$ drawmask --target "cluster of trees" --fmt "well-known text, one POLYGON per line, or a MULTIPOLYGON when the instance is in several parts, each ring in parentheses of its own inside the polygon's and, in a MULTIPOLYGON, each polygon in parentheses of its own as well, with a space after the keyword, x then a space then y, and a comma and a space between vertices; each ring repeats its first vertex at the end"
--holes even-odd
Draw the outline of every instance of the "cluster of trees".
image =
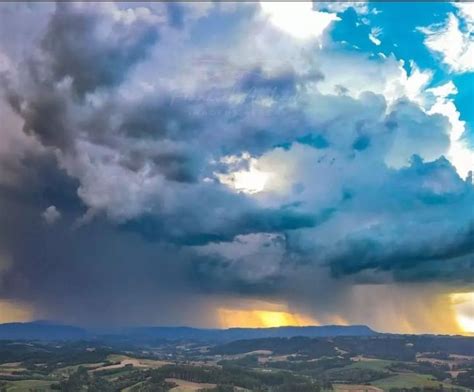
MULTIPOLYGON (((271 391, 274 392, 319 392, 320 390, 319 386, 315 385, 307 384, 300 384, 291 383, 278 386, 272 387, 271 391)), ((208 389, 203 389, 199 392, 236 392, 236 387, 229 385, 219 385, 214 388, 208 389)), ((264 389, 265 391, 268 389, 264 389)))
POLYGON ((412 344, 408 341, 406 337, 400 336, 383 336, 369 337, 360 337, 356 338, 352 337, 341 337, 334 339, 338 348, 351 354, 351 356, 359 355, 386 360, 403 361, 415 361, 417 352, 412 344))
POLYGON ((392 373, 385 371, 381 371, 368 368, 343 368, 343 369, 332 371, 326 373, 327 377, 333 382, 335 383, 339 382, 353 384, 366 384, 376 380, 382 379, 390 376, 392 373))
POLYGON ((472 389, 474 389, 474 369, 471 369, 464 372, 459 373, 456 379, 456 383, 462 386, 472 389))
POLYGON ((398 362, 389 367, 391 371, 398 372, 409 372, 423 374, 427 374, 433 376, 436 380, 441 381, 451 377, 448 371, 450 370, 448 365, 438 364, 427 362, 416 362, 412 363, 404 362, 398 362))
POLYGON ((170 378, 180 379, 197 383, 205 383, 218 385, 211 391, 216 392, 229 391, 236 387, 246 388, 253 391, 272 392, 284 392, 288 391, 301 392, 317 392, 321 390, 323 386, 310 380, 309 378, 282 371, 267 372, 230 366, 224 366, 221 368, 213 367, 181 365, 168 365, 158 369, 149 370, 150 377, 146 382, 139 386, 136 392, 140 391, 150 385, 160 383, 170 378))
POLYGON ((437 353, 437 355, 442 355, 445 353, 463 355, 473 355, 474 351, 474 339, 471 337, 453 336, 420 335, 422 336, 412 336, 404 337, 408 343, 412 344, 414 349, 418 352, 424 352, 437 353))
POLYGON ((111 381, 97 375, 92 375, 82 366, 67 379, 52 385, 51 389, 63 392, 114 392, 129 387, 132 392, 163 392, 168 391, 176 385, 167 381, 167 379, 174 378, 197 383, 217 384, 215 388, 209 389, 205 392, 227 392, 234 391, 236 386, 258 392, 318 392, 332 388, 330 383, 313 382, 309 378, 295 375, 285 371, 267 372, 255 371, 238 367, 203 367, 184 365, 168 365, 161 368, 142 371, 134 370, 111 381))
POLYGON ((232 355, 250 352, 260 350, 267 350, 271 351, 276 355, 280 355, 297 354, 302 355, 309 359, 319 358, 325 356, 332 356, 339 355, 333 342, 327 339, 323 338, 293 337, 294 338, 268 338, 244 340, 235 341, 222 345, 213 348, 210 353, 214 355, 223 354, 232 355))
POLYGON ((349 358, 337 357, 331 358, 322 358, 316 361, 280 361, 268 363, 269 367, 278 369, 287 370, 315 377, 321 376, 325 372, 328 370, 341 368, 349 365, 353 363, 349 358))
POLYGON ((446 389, 441 385, 437 387, 425 387, 399 388, 391 388, 390 387, 389 392, 449 392, 463 392, 465 391, 459 388, 452 388, 446 389))
POLYGON ((474 339, 465 337, 433 336, 378 335, 377 335, 376 336, 358 337, 343 336, 332 338, 311 338, 305 337, 252 339, 235 341, 215 347, 211 350, 209 354, 237 354, 260 350, 270 350, 276 355, 296 354, 309 360, 326 356, 338 356, 343 349, 350 356, 361 355, 374 358, 398 361, 415 361, 417 352, 430 352, 430 356, 434 358, 445 359, 451 354, 473 355, 474 349, 474 339))
POLYGON ((89 363, 106 362, 108 355, 114 353, 110 348, 99 345, 92 350, 88 350, 90 342, 65 342, 59 343, 19 342, 4 341, 0 341, 0 363, 13 362, 21 362, 23 367, 30 371, 41 374, 47 375, 52 371, 59 367, 78 365, 82 363, 89 363), (39 363, 43 364, 40 366, 36 365, 39 363))
MULTIPOLYGON (((131 387, 132 392, 165 392, 177 385, 166 381, 163 375, 152 374, 150 371, 133 371, 125 375, 119 376, 112 382, 103 377, 95 375, 91 375, 85 367, 79 367, 76 372, 72 373, 68 379, 64 380, 59 383, 51 385, 51 389, 63 392, 115 392, 123 390, 124 388, 131 387)), ((123 369, 115 369, 117 372, 123 369)))
POLYGON ((94 377, 89 374, 86 368, 80 366, 77 371, 71 374, 67 380, 63 380, 60 383, 51 385, 51 389, 56 390, 63 392, 79 392, 85 390, 91 392, 115 392, 113 385, 105 379, 100 377, 94 377))
POLYGON ((454 364, 453 363, 451 370, 469 370, 474 368, 474 360, 464 360, 458 363, 454 364))

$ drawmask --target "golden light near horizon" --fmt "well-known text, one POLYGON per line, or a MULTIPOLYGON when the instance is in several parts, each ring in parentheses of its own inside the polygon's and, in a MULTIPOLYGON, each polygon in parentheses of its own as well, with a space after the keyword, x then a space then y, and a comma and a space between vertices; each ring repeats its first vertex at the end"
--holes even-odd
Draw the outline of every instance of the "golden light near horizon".
POLYGON ((278 327, 287 326, 303 326, 318 325, 317 321, 305 315, 283 311, 265 310, 251 310, 237 309, 219 308, 218 313, 219 323, 222 328, 240 327, 253 328, 278 327))
POLYGON ((467 293, 454 293, 450 295, 451 302, 452 302, 455 313, 456 320, 462 332, 470 334, 474 334, 474 292, 469 292, 467 293))
POLYGON ((0 300, 0 323, 18 322, 22 322, 31 321, 33 313, 32 308, 26 305, 6 300, 0 300))

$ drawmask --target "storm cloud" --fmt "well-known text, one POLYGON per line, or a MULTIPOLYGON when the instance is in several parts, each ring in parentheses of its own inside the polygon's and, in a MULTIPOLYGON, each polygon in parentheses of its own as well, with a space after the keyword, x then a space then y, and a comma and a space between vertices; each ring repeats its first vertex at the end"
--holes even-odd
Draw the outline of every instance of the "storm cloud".
MULTIPOLYGON (((120 315, 127 314, 129 323, 218 325, 215 308, 238 298, 283 302, 312 315, 321 322, 332 320, 334 307, 351 322, 360 322, 366 314, 355 315, 347 299, 360 287, 410 284, 440 292, 465 290, 474 284, 474 189, 472 176, 450 159, 459 121, 449 113, 450 97, 429 89, 433 74, 412 64, 408 67, 392 55, 368 55, 345 47, 331 37, 329 28, 312 39, 297 39, 279 28, 258 4, 235 3, 131 4, 45 4, 37 32, 26 24, 29 5, 0 5, 0 18, 19 19, 0 40, 1 122, 0 127, 0 255, 8 255, 8 264, 0 268, 0 297, 32 305, 35 316, 88 324, 124 323, 120 315), (27 49, 18 52, 9 40, 27 49), (331 297, 322 297, 332 287, 331 297)), ((332 9, 314 12, 323 18, 341 12, 332 9)))

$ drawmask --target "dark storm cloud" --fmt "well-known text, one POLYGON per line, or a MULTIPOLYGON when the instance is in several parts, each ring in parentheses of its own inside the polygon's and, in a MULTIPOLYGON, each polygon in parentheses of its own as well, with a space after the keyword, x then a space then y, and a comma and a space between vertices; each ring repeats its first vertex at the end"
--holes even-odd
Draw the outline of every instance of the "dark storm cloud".
POLYGON ((136 9, 127 14, 117 15, 116 11, 106 4, 97 5, 94 9, 85 5, 63 2, 58 2, 55 12, 50 20, 47 31, 42 42, 44 53, 51 62, 50 70, 53 75, 53 81, 60 81, 66 77, 71 77, 74 91, 81 96, 100 87, 110 87, 120 84, 127 76, 128 71, 139 61, 143 59, 150 48, 158 39, 157 22, 147 9, 136 9))
POLYGON ((19 176, 16 184, 12 185, 5 185, 1 186, 3 198, 15 200, 26 205, 33 205, 40 209, 44 209, 50 205, 54 205, 61 210, 73 214, 79 214, 85 212, 85 207, 81 201, 77 194, 78 181, 68 176, 66 172, 57 167, 57 163, 53 156, 49 154, 42 154, 40 155, 27 157, 22 160, 21 172, 16 171, 19 176))
POLYGON ((300 85, 301 86, 308 82, 316 82, 324 79, 324 76, 319 72, 309 72, 303 75, 298 75, 291 69, 285 69, 269 74, 260 67, 257 67, 245 73, 239 82, 239 86, 244 92, 248 92, 250 96, 259 95, 264 94, 272 98, 279 99, 283 99, 287 96, 295 93, 296 88, 300 85))
POLYGON ((153 97, 149 100, 145 100, 135 103, 130 107, 124 107, 123 122, 121 123, 119 131, 133 138, 168 139, 174 140, 189 139, 197 136, 198 131, 203 127, 202 120, 193 115, 193 106, 191 102, 183 101, 178 97, 171 96, 164 100, 153 97))
POLYGON ((189 273, 194 284, 198 285, 203 292, 211 294, 221 294, 249 296, 265 296, 269 297, 274 296, 278 298, 281 293, 287 279, 284 275, 270 276, 258 279, 250 279, 241 273, 240 268, 234 265, 229 261, 209 256, 199 262, 193 263, 192 268, 189 273))
POLYGON ((152 158, 153 163, 160 168, 161 173, 169 180, 180 182, 195 182, 198 177, 198 164, 193 159, 190 153, 188 153, 184 152, 173 152, 158 154, 152 158))
MULTIPOLYGON (((32 303, 44 317, 62 317, 75 322, 80 314, 84 322, 118 320, 126 311, 132 321, 193 323, 184 316, 187 309, 206 313, 212 305, 205 301, 194 305, 189 299, 210 295, 262 296, 282 300, 293 295, 308 301, 334 284, 340 293, 346 293, 351 282, 394 280, 415 282, 436 281, 452 284, 472 282, 474 231, 472 178, 462 179, 444 155, 450 146, 448 119, 404 97, 384 95, 387 84, 398 94, 408 76, 393 58, 378 62, 354 60, 353 75, 374 77, 357 93, 359 77, 351 88, 341 85, 353 82, 329 68, 324 74, 317 62, 333 55, 316 46, 296 42, 263 21, 256 5, 213 4, 210 11, 202 4, 166 4, 166 23, 153 7, 58 3, 45 25, 45 31, 31 43, 34 48, 20 64, 2 73, 2 91, 16 115, 19 133, 33 139, 32 146, 20 153, 12 166, 17 182, 6 185, 0 170, 0 253, 8 253, 13 261, 0 285, 0 294, 32 303), (238 174, 253 172, 267 180, 262 193, 239 189, 238 174), (45 211, 56 211, 56 218, 45 221, 45 211), (263 43, 249 38, 261 31, 263 43)), ((254 177, 240 182, 252 188, 254 177)), ((0 147, 0 158, 12 160, 0 147)), ((0 136, 10 137, 0 124, 0 136)), ((345 59, 352 68, 352 53, 345 59)), ((315 301, 326 310, 330 305, 315 301)))
POLYGON ((461 285, 465 283, 468 287, 474 283, 473 275, 472 271, 474 267, 474 262, 473 251, 462 256, 445 259, 428 260, 430 261, 425 263, 420 263, 414 268, 410 268, 398 269, 394 271, 394 275, 397 280, 403 282, 422 282, 429 283, 435 282, 450 283, 455 282, 461 285))
POLYGON ((54 90, 48 82, 44 83, 38 81, 38 85, 35 86, 34 93, 26 100, 17 93, 13 91, 9 91, 7 85, 7 98, 13 108, 24 120, 24 131, 29 134, 37 135, 45 146, 57 146, 63 148, 71 148, 73 140, 73 131, 70 126, 67 113, 68 109, 68 97, 66 97, 60 92, 54 90))
POLYGON ((265 75, 261 68, 256 68, 243 76, 241 82, 241 88, 245 91, 260 89, 267 90, 272 94, 276 94, 280 95, 293 93, 298 80, 295 74, 290 71, 285 71, 273 76, 265 75))
MULTIPOLYGON (((448 269, 457 270, 458 274, 457 279, 462 277, 474 283, 474 276, 468 274, 470 266, 467 270, 461 266, 466 266, 465 261, 458 263, 455 259, 466 255, 472 262, 474 255, 474 220, 466 229, 461 229, 456 233, 449 231, 443 236, 435 241, 431 238, 428 244, 421 238, 414 242, 405 240, 399 242, 392 239, 388 242, 382 238, 378 241, 376 231, 371 238, 351 238, 340 244, 341 254, 330 261, 332 272, 335 276, 347 275, 370 269, 398 271, 396 276, 402 277, 411 275, 413 279, 417 278, 423 280, 434 280, 452 277, 452 273, 447 273, 446 268, 439 268, 444 263, 448 269)), ((365 233, 368 237, 372 233, 365 233)))
MULTIPOLYGON (((141 322, 145 313, 150 315, 148 322, 156 323, 186 322, 183 317, 187 306, 197 306, 205 313, 205 306, 199 306, 199 292, 186 277, 193 254, 165 244, 152 244, 131 233, 117 231, 115 226, 101 219, 97 219, 86 226, 74 229, 74 222, 83 207, 76 193, 77 185, 50 163, 42 159, 32 162, 35 168, 21 182, 21 188, 0 187, 0 249, 12 259, 13 263, 1 277, 0 296, 30 303, 34 306, 38 317, 59 318, 76 323, 123 324, 123 312, 130 314, 127 323, 141 322), (62 219, 49 225, 40 217, 43 210, 53 201, 62 215, 62 219), (182 302, 179 312, 174 305, 182 302), (194 295, 195 301, 189 301, 189 295, 194 295)), ((200 319, 196 318, 193 323, 200 323, 200 319)))
MULTIPOLYGON (((204 245, 211 242, 224 242, 231 241, 238 235, 257 233, 276 233, 308 227, 313 227, 329 218, 333 211, 324 211, 319 216, 295 211, 290 208, 281 208, 279 209, 267 209, 253 210, 245 209, 234 217, 221 222, 199 222, 203 217, 199 214, 192 219, 190 214, 184 218, 176 215, 155 217, 150 215, 129 221, 122 225, 122 229, 138 232, 151 241, 165 240, 182 245, 204 245), (206 231, 207 226, 210 230, 206 231)), ((212 215, 207 215, 207 219, 212 219, 212 215)), ((236 200, 234 208, 238 205, 236 200)))
POLYGON ((110 4, 101 4, 94 8, 84 4, 59 2, 52 14, 41 42, 41 52, 35 52, 25 62, 29 65, 20 77, 32 80, 20 91, 15 89, 5 77, 3 82, 7 96, 12 106, 25 120, 24 130, 37 134, 46 145, 64 148, 71 148, 74 141, 74 133, 78 129, 72 129, 71 112, 75 97, 70 95, 68 83, 72 83, 72 90, 80 97, 101 87, 113 87, 124 81, 130 69, 146 56, 148 50, 158 39, 158 24, 148 10, 139 8, 127 13, 122 14, 110 4))
MULTIPOLYGON (((360 193, 362 189, 353 189, 351 196, 337 213, 341 215, 350 203, 361 203, 359 210, 367 209, 368 213, 380 209, 385 213, 396 212, 390 219, 350 233, 342 238, 331 248, 325 248, 321 243, 322 260, 330 266, 333 276, 338 277, 360 273, 366 270, 385 271, 394 271, 396 280, 456 280, 473 281, 473 275, 469 272, 474 258, 474 188, 468 181, 464 182, 459 178, 452 165, 444 157, 427 164, 415 155, 410 166, 394 172, 386 180, 385 188, 378 191, 381 203, 377 205, 379 201, 363 200, 368 196, 360 193), (403 215, 416 208, 417 221, 406 219, 403 215)), ((301 243, 296 242, 295 250, 299 251, 308 256, 307 249, 298 247, 301 243)))

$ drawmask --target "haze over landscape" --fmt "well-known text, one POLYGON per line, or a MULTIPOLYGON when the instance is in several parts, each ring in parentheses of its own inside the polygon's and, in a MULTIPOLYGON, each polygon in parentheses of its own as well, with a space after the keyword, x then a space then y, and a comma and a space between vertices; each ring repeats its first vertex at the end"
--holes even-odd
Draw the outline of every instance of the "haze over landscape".
MULTIPOLYGON (((0 323, 47 320, 88 328, 155 326, 187 326, 210 328, 342 325, 365 325, 378 332, 474 335, 474 30, 474 3, 314 2, 211 2, 24 3, 2 2, 0 12, 0 323)), ((342 339, 322 345, 331 354, 346 344, 348 353, 356 353, 355 342, 342 339)), ((444 355, 466 355, 467 342, 448 349, 440 343, 444 355)), ((402 343, 424 349, 430 342, 410 340, 402 343)), ((237 355, 227 345, 214 355, 237 355)), ((401 352, 400 358, 413 360, 417 353, 401 352)), ((293 353, 292 349, 272 348, 273 352, 293 353)))

